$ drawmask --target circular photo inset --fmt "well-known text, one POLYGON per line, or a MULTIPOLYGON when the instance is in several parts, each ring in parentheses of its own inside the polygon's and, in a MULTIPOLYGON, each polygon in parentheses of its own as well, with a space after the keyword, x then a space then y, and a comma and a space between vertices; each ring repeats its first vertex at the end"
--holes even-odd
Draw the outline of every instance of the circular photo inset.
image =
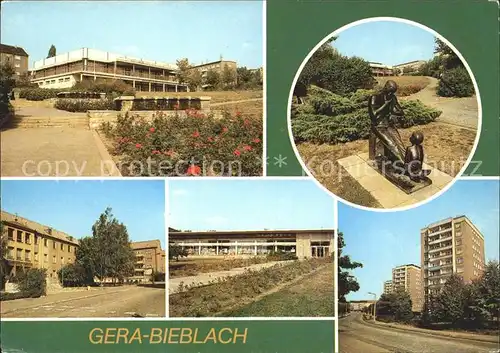
POLYGON ((433 30, 412 21, 393 18, 373 18, 355 22, 344 27, 322 40, 306 58, 297 72, 290 94, 288 120, 292 144, 304 170, 326 189, 347 203, 363 208, 389 210, 410 208, 437 196, 446 190, 468 165, 478 142, 481 120, 481 105, 477 85, 468 64, 453 45, 433 30))

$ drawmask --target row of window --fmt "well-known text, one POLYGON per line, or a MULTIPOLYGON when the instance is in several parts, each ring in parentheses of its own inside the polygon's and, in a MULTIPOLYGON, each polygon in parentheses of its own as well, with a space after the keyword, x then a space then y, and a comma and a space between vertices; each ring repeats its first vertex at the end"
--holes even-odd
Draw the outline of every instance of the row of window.
MULTIPOLYGON (((8 247, 7 255, 7 259, 31 262, 32 260, 31 250, 24 250, 24 257, 23 254, 23 249, 11 247, 8 247)), ((34 252, 33 260, 37 262, 39 261, 39 252, 34 252)), ((48 258, 49 260, 48 254, 43 254, 44 262, 48 264, 48 258)), ((55 264, 57 263, 57 256, 53 254, 52 259, 52 263, 55 264)), ((60 259, 60 263, 63 264, 65 263, 65 258, 61 256, 60 259)), ((71 262, 71 258, 67 258, 67 263, 71 262)))
MULTIPOLYGON (((45 84, 45 85, 54 84, 56 83, 56 80, 54 79, 50 80, 47 80, 43 82, 39 82, 40 87, 41 86, 45 84)), ((59 78, 57 81, 60 83, 64 82, 68 82, 70 81, 70 77, 67 77, 63 78, 59 78)))
MULTIPOLYGON (((38 245, 40 241, 41 237, 35 235, 30 233, 19 230, 16 231, 12 228, 8 228, 8 240, 13 241, 20 243, 31 244, 32 234, 34 239, 34 245, 38 245), (24 232, 24 237, 22 236, 24 232)), ((67 249, 64 243, 59 243, 60 250, 62 251, 66 250, 71 253, 74 247, 68 244, 67 249)), ((49 239, 45 238, 42 238, 44 247, 48 247, 49 239)), ((58 242, 52 239, 52 248, 56 250, 58 242)))

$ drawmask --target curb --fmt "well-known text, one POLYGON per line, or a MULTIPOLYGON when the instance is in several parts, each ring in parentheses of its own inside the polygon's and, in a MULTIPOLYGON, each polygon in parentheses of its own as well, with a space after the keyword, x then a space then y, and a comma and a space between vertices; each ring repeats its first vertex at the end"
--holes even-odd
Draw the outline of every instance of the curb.
POLYGON ((103 166, 106 170, 108 175, 101 175, 104 176, 116 176, 120 177, 122 176, 118 168, 101 139, 97 130, 91 130, 97 147, 98 149, 101 160, 101 172, 104 172, 103 166))
POLYGON ((425 335, 428 335, 440 337, 445 337, 464 340, 480 342, 489 343, 498 343, 499 341, 498 336, 478 337, 470 338, 472 337, 465 337, 459 333, 434 331, 430 332, 426 329, 422 329, 406 327, 402 327, 398 325, 388 324, 379 322, 374 324, 373 321, 368 321, 363 318, 362 317, 363 323, 373 326, 384 327, 392 328, 397 330, 413 332, 425 335))

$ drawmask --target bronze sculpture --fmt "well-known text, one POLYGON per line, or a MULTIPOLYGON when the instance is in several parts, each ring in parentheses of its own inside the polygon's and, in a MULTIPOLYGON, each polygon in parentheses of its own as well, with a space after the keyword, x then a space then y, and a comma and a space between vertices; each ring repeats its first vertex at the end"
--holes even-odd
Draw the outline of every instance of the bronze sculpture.
POLYGON ((392 182, 409 194, 432 183, 428 176, 431 171, 422 169, 423 165, 424 153, 422 144, 424 139, 423 133, 419 131, 414 132, 410 138, 411 146, 405 147, 402 139, 397 129, 398 119, 404 116, 403 110, 396 97, 397 86, 396 82, 392 80, 388 80, 385 84, 380 92, 370 97, 368 104, 368 110, 371 121, 371 132, 369 140, 369 158, 381 173, 392 182))

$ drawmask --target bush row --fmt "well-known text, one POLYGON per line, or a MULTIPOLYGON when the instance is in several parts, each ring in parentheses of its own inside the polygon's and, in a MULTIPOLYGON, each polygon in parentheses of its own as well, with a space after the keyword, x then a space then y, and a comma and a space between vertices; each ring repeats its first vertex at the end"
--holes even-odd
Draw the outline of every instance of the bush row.
POLYGON ((459 67, 452 69, 448 70, 443 73, 439 82, 437 93, 439 96, 448 97, 467 97, 472 96, 475 92, 474 86, 472 81, 467 71, 464 67, 459 67))
POLYGON ((41 101, 47 99, 56 98, 58 93, 65 91, 65 90, 61 89, 57 89, 35 88, 22 88, 19 93, 19 97, 22 98, 32 101, 41 101))
POLYGON ((25 298, 34 298, 42 296, 46 294, 46 269, 30 269, 25 272, 20 273, 14 278, 12 282, 17 284, 19 292, 13 293, 0 293, 0 300, 11 300, 25 298))
POLYGON ((111 99, 89 99, 67 98, 58 98, 53 106, 57 109, 72 112, 86 112, 89 110, 115 110, 115 102, 111 99))
MULTIPOLYGON (((332 144, 341 143, 368 138, 370 133, 371 123, 367 110, 368 99, 375 91, 365 90, 359 90, 345 97, 322 91, 310 97, 307 104, 299 107, 292 111, 292 126, 295 142, 328 143, 332 144)), ((404 117, 397 117, 397 124, 404 128, 416 125, 426 124, 435 120, 442 112, 426 106, 418 101, 404 101, 400 103, 405 113, 404 117)), ((313 90, 311 93, 317 92, 313 90)))

